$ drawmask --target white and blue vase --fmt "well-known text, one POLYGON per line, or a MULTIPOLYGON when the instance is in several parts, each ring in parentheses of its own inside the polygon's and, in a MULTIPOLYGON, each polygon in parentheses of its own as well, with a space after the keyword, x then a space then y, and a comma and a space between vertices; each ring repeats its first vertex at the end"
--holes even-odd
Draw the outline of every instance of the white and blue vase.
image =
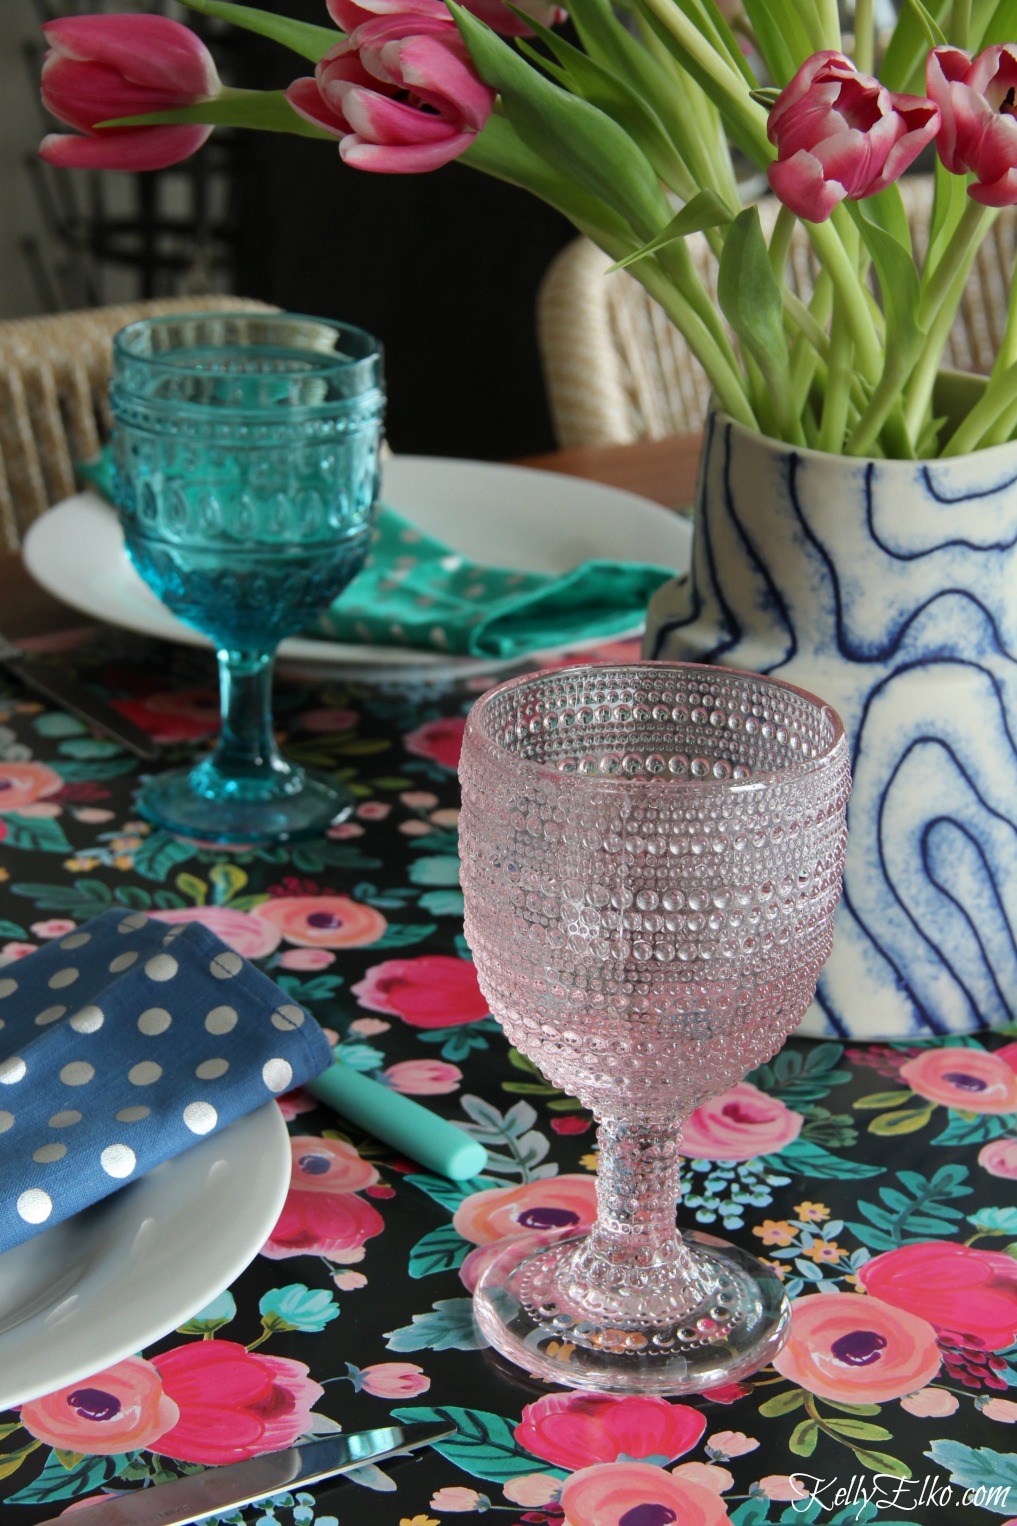
POLYGON ((834 949, 801 1033, 861 1040, 927 1038, 1005 1024, 1017 1016, 1017 445, 1009 444, 964 456, 917 462, 840 457, 783 445, 714 414, 708 426, 697 492, 692 572, 663 586, 651 602, 644 656, 714 663, 775 675, 822 696, 841 714, 851 741, 854 777, 843 900, 837 914, 834 949))

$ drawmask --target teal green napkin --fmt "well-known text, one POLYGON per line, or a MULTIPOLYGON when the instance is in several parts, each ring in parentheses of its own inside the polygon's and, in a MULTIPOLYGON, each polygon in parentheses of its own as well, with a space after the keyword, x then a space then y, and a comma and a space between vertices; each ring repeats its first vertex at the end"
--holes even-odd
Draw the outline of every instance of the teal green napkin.
MULTIPOLYGON (((471 562, 440 541, 423 533, 389 506, 381 506, 376 522, 371 551, 363 569, 307 634, 335 641, 411 647, 474 657, 508 659, 601 637, 607 639, 640 626, 652 593, 673 575, 673 569, 647 564, 591 560, 559 575, 498 568, 471 562)), ((97 461, 79 467, 80 474, 105 497, 112 498, 112 464, 107 450, 97 461)))

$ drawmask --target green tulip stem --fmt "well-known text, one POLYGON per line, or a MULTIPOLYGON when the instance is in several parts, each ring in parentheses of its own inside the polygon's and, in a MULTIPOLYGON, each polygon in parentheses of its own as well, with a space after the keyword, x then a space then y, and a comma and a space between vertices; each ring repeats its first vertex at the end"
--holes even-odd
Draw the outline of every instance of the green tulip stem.
POLYGON ((836 303, 831 324, 831 339, 827 369, 827 381, 821 416, 817 448, 831 454, 842 453, 845 438, 854 358, 854 347, 841 305, 836 303))
POLYGON ((950 39, 953 46, 963 49, 967 48, 969 44, 969 33, 971 21, 971 0, 952 0, 950 28, 950 39))
POLYGON ((856 350, 856 356, 863 377, 875 384, 883 370, 881 345, 854 262, 838 233, 828 222, 807 224, 809 235, 818 256, 832 280, 836 301, 840 304, 856 350))
POLYGON ((872 74, 874 66, 874 51, 875 33, 873 11, 873 0, 855 0, 854 23, 854 62, 861 73, 872 74))
POLYGON ((926 329, 926 338, 906 385, 904 395, 904 414, 909 434, 916 439, 930 408, 933 390, 956 313, 983 235, 977 232, 962 240, 959 236, 966 220, 975 229, 981 228, 984 219, 980 214, 990 213, 995 217, 995 211, 969 202, 957 229, 936 269, 930 289, 945 268, 950 267, 951 281, 937 294, 938 300, 932 319, 922 323, 921 313, 919 320, 926 329), (976 215, 971 215, 971 208, 976 208, 976 215))
POLYGON ((953 456, 966 453, 990 444, 1001 443, 1009 438, 1017 421, 1017 399, 1014 392, 1017 387, 1017 361, 1006 370, 994 375, 977 402, 947 441, 940 452, 944 456, 953 456))
POLYGON ((997 215, 997 210, 982 205, 969 199, 958 224, 929 278, 923 273, 922 292, 918 317, 919 326, 928 332, 953 285, 958 271, 968 260, 968 268, 991 220, 997 215))

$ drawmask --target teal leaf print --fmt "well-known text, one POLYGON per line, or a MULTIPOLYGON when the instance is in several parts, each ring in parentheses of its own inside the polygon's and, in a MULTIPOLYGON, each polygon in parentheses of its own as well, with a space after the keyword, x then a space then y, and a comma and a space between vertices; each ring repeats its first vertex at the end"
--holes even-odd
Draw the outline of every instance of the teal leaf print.
POLYGON ((431 1174, 413 1174, 404 1178, 407 1182, 415 1186, 451 1213, 455 1212, 462 1202, 473 1193, 488 1187, 500 1185, 496 1180, 480 1177, 467 1182, 455 1181, 431 1174))
POLYGON ((464 899, 461 891, 451 890, 436 890, 426 892, 420 896, 419 903, 420 907, 430 915, 437 916, 447 915, 461 917, 464 909, 464 899))
POLYGON ((825 1098, 832 1088, 850 1079, 850 1070, 836 1069, 844 1053, 844 1046, 833 1041, 810 1046, 807 1051, 782 1050, 773 1062, 759 1067, 747 1077, 748 1081, 770 1094, 777 1095, 790 1107, 795 1108, 825 1098))
POLYGON ((52 885, 36 883, 22 883, 11 886, 15 893, 30 898, 39 910, 62 911, 65 915, 84 921, 108 909, 113 904, 113 895, 109 888, 100 882, 80 879, 69 885, 52 885))
POLYGON ((881 1174, 885 1168, 853 1160, 842 1159, 814 1141, 799 1136, 776 1153, 762 1158, 776 1169, 790 1169, 804 1176, 819 1179, 854 1180, 881 1174))
POLYGON ((1013 1453, 1001 1453, 984 1447, 974 1448, 955 1440, 942 1439, 933 1441, 925 1455, 939 1465, 949 1470, 951 1484, 977 1492, 977 1501, 981 1507, 1002 1515, 1011 1515, 1017 1498, 1017 1456, 1013 1453))
POLYGON ((452 1270, 461 1265, 471 1247, 455 1229, 452 1225, 442 1225, 422 1237, 411 1250, 408 1269, 410 1277, 417 1279, 436 1273, 452 1270))
POLYGON ((0 919, 0 937, 11 939, 24 940, 28 938, 28 931, 15 923, 4 919, 0 919))
POLYGON ((967 1222, 972 1225, 979 1235, 1017 1235, 1017 1207, 987 1207, 979 1209, 975 1214, 967 1216, 967 1222))
POLYGON ((451 1062, 457 1062, 466 1058, 474 1050, 485 1050, 489 1048, 487 1033, 499 1031, 496 1024, 489 1019, 481 1018, 469 1024, 420 1032, 420 1042, 440 1045, 440 1052, 443 1058, 451 1062))
POLYGON ((7 1498, 9 1503, 32 1505, 45 1505, 54 1501, 75 1499, 96 1491, 104 1484, 118 1476, 133 1460, 137 1454, 120 1454, 82 1457, 75 1467, 67 1469, 53 1450, 40 1474, 28 1485, 7 1498))
POLYGON ((56 818, 23 816, 10 812, 3 817, 7 828, 4 847, 56 853, 70 853, 71 847, 62 826, 56 818))
POLYGON ((195 857, 196 849, 166 833, 156 831, 146 838, 133 853, 133 865, 136 872, 148 879, 161 882, 166 881, 176 866, 195 857))
POLYGON ((469 1133, 488 1149, 488 1169, 496 1174, 517 1175, 526 1182, 557 1173, 557 1166, 540 1166, 550 1148, 548 1138, 532 1127, 537 1115, 532 1106, 524 1101, 517 1102, 504 1113, 492 1104, 477 1096, 467 1095, 462 1098, 462 1108, 473 1121, 467 1127, 469 1133))
POLYGON ((932 1145, 964 1148, 984 1143, 1013 1133, 1017 1121, 1013 1114, 994 1115, 988 1114, 972 1115, 951 1111, 948 1123, 942 1132, 931 1140, 932 1145))
POLYGON ((887 1185, 879 1189, 880 1205, 859 1199, 858 1210, 867 1222, 848 1222, 847 1226, 863 1244, 878 1251, 894 1249, 907 1242, 931 1239, 947 1239, 955 1235, 963 1213, 945 1200, 970 1194, 974 1189, 964 1183, 968 1172, 964 1166, 953 1164, 942 1167, 930 1178, 913 1171, 896 1172, 896 1177, 903 1191, 887 1185))
POLYGON ((456 1425, 457 1434, 433 1443, 434 1447, 445 1459, 472 1476, 488 1482, 503 1484, 519 1476, 538 1471, 560 1478, 567 1476, 563 1471, 540 1461, 518 1444, 514 1434, 515 1422, 494 1413, 455 1406, 441 1407, 414 1406, 392 1411, 393 1420, 403 1423, 419 1422, 456 1425))
POLYGON ((423 1350, 484 1350, 490 1344, 474 1322, 472 1298, 465 1297, 437 1301, 429 1312, 413 1316, 411 1324, 386 1333, 386 1345, 389 1350, 400 1352, 423 1350))
POLYGON ((394 948, 406 947, 425 940, 433 936, 437 929, 435 924, 405 924, 389 923, 383 935, 369 946, 373 949, 394 948))
POLYGON ((115 757, 72 761, 62 757, 59 763, 59 773, 65 784, 106 780, 130 773, 136 765, 133 759, 126 755, 115 757))

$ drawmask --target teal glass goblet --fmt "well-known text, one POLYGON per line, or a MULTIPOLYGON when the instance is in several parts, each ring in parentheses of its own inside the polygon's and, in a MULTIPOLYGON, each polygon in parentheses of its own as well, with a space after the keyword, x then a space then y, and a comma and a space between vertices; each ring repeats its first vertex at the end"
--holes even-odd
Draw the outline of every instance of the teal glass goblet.
POLYGON ((222 726, 215 750, 194 767, 165 772, 142 787, 136 805, 148 820, 179 835, 222 843, 253 844, 317 835, 349 812, 352 802, 342 784, 326 775, 305 770, 281 756, 273 735, 271 695, 273 662, 279 640, 302 629, 349 583, 366 558, 377 495, 384 401, 381 346, 371 335, 347 324, 295 314, 215 312, 145 319, 127 326, 115 337, 110 391, 117 501, 127 549, 141 577, 177 616, 212 639, 218 654, 222 726))

